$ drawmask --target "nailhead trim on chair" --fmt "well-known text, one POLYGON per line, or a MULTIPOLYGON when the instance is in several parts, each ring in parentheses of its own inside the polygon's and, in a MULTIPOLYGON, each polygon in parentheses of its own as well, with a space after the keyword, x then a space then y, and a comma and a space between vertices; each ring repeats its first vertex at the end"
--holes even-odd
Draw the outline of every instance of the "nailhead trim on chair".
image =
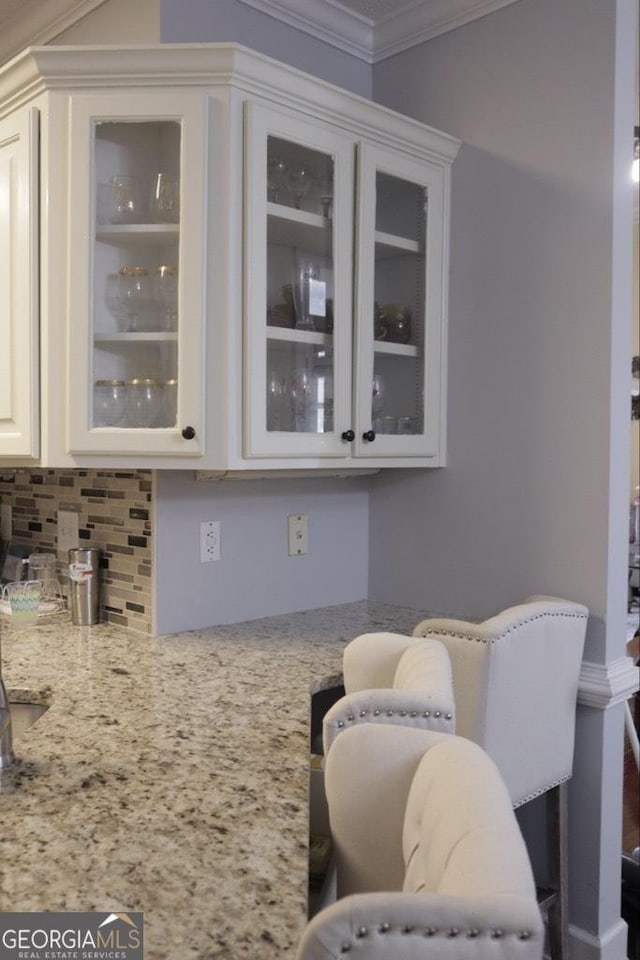
POLYGON ((459 633, 433 629, 422 630, 420 635, 423 639, 430 635, 438 636, 443 634, 461 639, 485 643, 489 642, 494 643, 509 635, 510 633, 524 625, 548 617, 554 617, 586 619, 584 614, 564 612, 545 612, 532 617, 521 620, 511 626, 501 634, 494 637, 490 640, 475 634, 461 632, 459 633))
MULTIPOLYGON (((423 931, 421 935, 429 938, 439 934, 448 938, 455 938, 463 934, 468 938, 474 939, 486 933, 493 939, 500 939, 507 935, 515 936, 520 940, 528 940, 531 936, 531 931, 524 930, 507 934, 500 928, 483 931, 477 928, 471 928, 465 932, 457 928, 449 928, 441 931, 436 928, 428 927, 423 931)), ((410 925, 403 926, 396 931, 389 922, 381 922, 375 929, 379 934, 398 933, 404 935, 415 934, 420 935, 420 931, 416 931, 414 927, 410 925)), ((370 928, 362 926, 355 933, 356 939, 364 939, 370 932, 370 928)), ((341 946, 341 953, 350 953, 353 944, 345 941, 341 946)))
MULTIPOLYGON (((375 708, 372 712, 373 717, 379 717, 383 711, 379 708, 375 708)), ((443 716, 442 711, 437 710, 433 712, 433 717, 438 719, 443 716)), ((345 725, 345 720, 338 720, 335 725, 341 730, 345 725)), ((393 717, 395 714, 393 710, 389 709, 383 712, 388 717, 393 717)), ((365 710, 360 710, 358 716, 362 718, 366 717, 369 711, 365 710)), ((432 716, 431 712, 427 710, 422 713, 422 718, 428 718, 432 716)), ((355 718, 353 714, 349 714, 345 718, 347 722, 353 722, 355 718)), ((407 716, 407 710, 402 710, 397 712, 398 716, 403 717, 407 716)), ((446 720, 451 720, 453 716, 449 711, 443 715, 446 720)), ((409 716, 415 719, 418 715, 418 711, 410 711, 409 716)))

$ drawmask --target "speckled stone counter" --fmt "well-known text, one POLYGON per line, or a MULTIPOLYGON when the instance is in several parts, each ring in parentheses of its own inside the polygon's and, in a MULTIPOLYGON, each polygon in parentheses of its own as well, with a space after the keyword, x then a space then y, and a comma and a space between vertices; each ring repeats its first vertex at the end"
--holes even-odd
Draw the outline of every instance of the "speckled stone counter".
POLYGON ((108 625, 78 628, 59 616, 23 632, 11 628, 8 618, 0 618, 3 675, 11 700, 50 702, 49 711, 15 744, 18 762, 0 775, 0 911, 64 910, 144 911, 146 960, 263 960, 292 957, 306 918, 310 693, 339 683, 343 645, 360 632, 384 629, 408 631, 425 613, 381 604, 363 602, 151 639, 108 625))

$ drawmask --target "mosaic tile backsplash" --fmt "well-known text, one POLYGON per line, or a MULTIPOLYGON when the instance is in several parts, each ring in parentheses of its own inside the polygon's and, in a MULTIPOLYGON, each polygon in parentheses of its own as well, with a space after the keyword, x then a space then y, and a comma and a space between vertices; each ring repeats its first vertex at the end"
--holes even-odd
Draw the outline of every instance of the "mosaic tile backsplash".
POLYGON ((24 545, 32 552, 56 552, 58 575, 64 593, 67 588, 67 557, 58 551, 57 510, 73 511, 78 514, 79 546, 101 549, 101 604, 100 619, 144 633, 150 633, 152 626, 152 556, 151 541, 152 471, 44 470, 15 469, 0 471, 0 503, 12 505, 12 542, 24 545))

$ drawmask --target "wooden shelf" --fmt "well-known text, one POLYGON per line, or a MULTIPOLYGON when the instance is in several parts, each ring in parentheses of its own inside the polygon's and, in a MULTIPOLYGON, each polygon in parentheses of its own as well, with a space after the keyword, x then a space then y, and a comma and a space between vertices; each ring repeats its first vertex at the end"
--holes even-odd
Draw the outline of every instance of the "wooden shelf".
POLYGON ((177 332, 160 332, 128 332, 106 333, 95 332, 94 337, 94 343, 99 344, 125 344, 158 342, 162 343, 167 342, 177 342, 178 336, 177 332))
POLYGON ((332 256, 333 228, 333 221, 320 215, 270 202, 267 205, 267 244, 301 250, 319 256, 328 257, 332 256))
POLYGON ((415 255, 423 253, 421 246, 418 242, 402 237, 386 233, 379 231, 375 231, 375 253, 376 259, 384 259, 404 254, 413 254, 415 255))
POLYGON ((410 358, 417 358, 420 354, 419 348, 414 345, 374 340, 374 353, 382 355, 407 357, 410 358))
POLYGON ((96 230, 96 240, 117 244, 138 244, 142 245, 153 244, 160 244, 177 240, 179 236, 179 224, 160 223, 162 224, 108 224, 98 226, 96 230))

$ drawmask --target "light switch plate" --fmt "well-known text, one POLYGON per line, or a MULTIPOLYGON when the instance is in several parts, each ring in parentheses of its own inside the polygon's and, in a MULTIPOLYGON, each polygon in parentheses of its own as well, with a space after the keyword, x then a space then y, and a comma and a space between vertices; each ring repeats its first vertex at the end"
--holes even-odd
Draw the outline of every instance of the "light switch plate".
POLYGON ((288 515, 288 552, 289 556, 296 556, 308 553, 308 517, 305 515, 288 515))

